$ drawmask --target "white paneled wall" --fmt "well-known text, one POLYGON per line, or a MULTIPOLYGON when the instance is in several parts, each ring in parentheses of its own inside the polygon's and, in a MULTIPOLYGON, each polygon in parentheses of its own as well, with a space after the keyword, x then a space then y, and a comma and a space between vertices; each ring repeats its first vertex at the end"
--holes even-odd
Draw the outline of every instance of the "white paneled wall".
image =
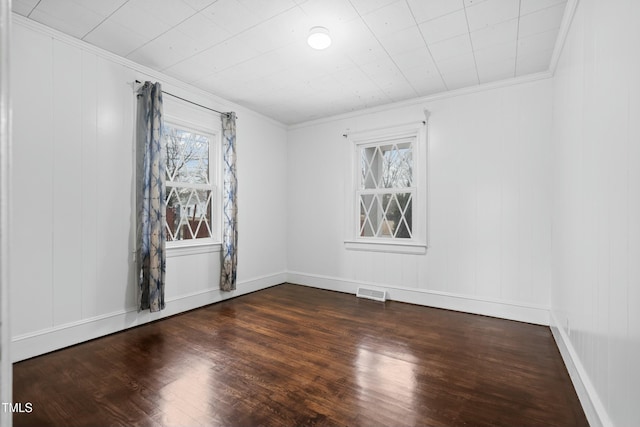
POLYGON ((554 118, 553 143, 554 151, 553 254, 551 311, 554 332, 572 372, 591 424, 625 426, 637 425, 640 418, 640 287, 640 119, 640 25, 640 3, 635 0, 606 1, 580 0, 554 79, 554 118))
POLYGON ((290 280, 328 288, 351 291, 360 283, 374 284, 389 291, 391 298, 547 324, 550 287, 550 268, 551 226, 550 220, 551 180, 550 172, 551 80, 546 79, 406 106, 298 126, 290 130, 288 156, 289 226, 288 243, 290 280), (349 142, 342 135, 346 133, 424 120, 424 108, 430 110, 428 166, 428 249, 426 255, 391 254, 348 250, 344 249, 345 231, 345 171, 350 152, 349 142))
POLYGON ((157 73, 149 78, 149 70, 18 18, 13 27, 12 86, 14 128, 13 185, 13 239, 11 243, 11 317, 14 359, 18 360, 229 297, 283 282, 286 277, 286 127, 252 112, 229 104, 221 105, 219 100, 157 73), (134 220, 133 211, 133 145, 135 102, 132 84, 136 80, 158 80, 170 91, 218 108, 233 108, 239 115, 237 128, 239 189, 239 253, 238 290, 234 293, 220 293, 219 288, 219 252, 211 251, 199 254, 170 254, 167 261, 166 308, 161 314, 137 313, 133 253, 134 220))

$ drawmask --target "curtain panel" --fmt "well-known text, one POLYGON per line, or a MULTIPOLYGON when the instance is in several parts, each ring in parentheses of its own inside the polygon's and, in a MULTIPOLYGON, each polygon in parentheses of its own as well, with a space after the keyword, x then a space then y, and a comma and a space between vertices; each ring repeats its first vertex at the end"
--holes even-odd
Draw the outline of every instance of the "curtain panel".
POLYGON ((236 117, 234 112, 221 114, 222 123, 223 177, 222 199, 223 207, 223 223, 221 273, 220 288, 224 291, 231 291, 236 289, 237 264, 237 242, 238 238, 237 221, 237 186, 236 163, 236 117))
POLYGON ((137 238, 136 256, 138 285, 138 311, 149 309, 152 313, 165 309, 165 297, 164 293, 165 283, 166 260, 165 245, 166 241, 165 220, 165 164, 162 146, 163 116, 161 83, 153 83, 146 81, 138 92, 138 104, 136 160, 137 238))

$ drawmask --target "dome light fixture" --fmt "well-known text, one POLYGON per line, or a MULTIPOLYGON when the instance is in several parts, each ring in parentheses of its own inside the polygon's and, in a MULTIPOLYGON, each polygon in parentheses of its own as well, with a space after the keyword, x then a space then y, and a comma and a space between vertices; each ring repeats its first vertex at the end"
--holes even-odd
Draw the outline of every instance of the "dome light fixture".
POLYGON ((328 29, 324 27, 320 26, 315 26, 310 29, 309 34, 307 41, 310 47, 317 50, 321 50, 325 49, 331 45, 331 38, 328 29))

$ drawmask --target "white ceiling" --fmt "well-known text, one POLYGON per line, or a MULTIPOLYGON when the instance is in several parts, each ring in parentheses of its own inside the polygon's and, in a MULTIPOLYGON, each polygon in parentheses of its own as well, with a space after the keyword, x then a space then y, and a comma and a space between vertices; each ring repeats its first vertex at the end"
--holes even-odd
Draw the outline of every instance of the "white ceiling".
POLYGON ((291 124, 374 106, 548 70, 567 0, 12 0, 14 12, 146 66, 162 72, 287 124, 291 124), (334 43, 325 51, 312 50, 306 43, 309 28, 320 25, 328 27, 334 43))

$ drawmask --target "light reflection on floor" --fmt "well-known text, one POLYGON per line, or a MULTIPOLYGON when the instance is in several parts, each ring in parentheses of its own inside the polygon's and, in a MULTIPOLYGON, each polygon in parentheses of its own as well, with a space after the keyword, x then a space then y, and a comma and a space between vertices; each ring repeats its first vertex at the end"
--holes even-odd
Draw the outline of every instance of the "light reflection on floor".
POLYGON ((381 345, 378 341, 375 345, 367 346, 367 340, 359 342, 355 364, 358 369, 356 379, 362 404, 361 409, 364 416, 369 412, 374 416, 387 405, 406 409, 407 418, 402 420, 402 424, 409 425, 415 424, 416 404, 415 395, 417 383, 416 359, 403 344, 395 342, 381 345))
POLYGON ((194 358, 183 365, 184 369, 179 378, 162 388, 160 394, 163 416, 162 423, 168 425, 184 425, 186 420, 190 420, 191 424, 200 425, 204 419, 210 422, 215 416, 215 407, 216 397, 214 393, 215 387, 211 387, 215 373, 211 361, 194 358))

